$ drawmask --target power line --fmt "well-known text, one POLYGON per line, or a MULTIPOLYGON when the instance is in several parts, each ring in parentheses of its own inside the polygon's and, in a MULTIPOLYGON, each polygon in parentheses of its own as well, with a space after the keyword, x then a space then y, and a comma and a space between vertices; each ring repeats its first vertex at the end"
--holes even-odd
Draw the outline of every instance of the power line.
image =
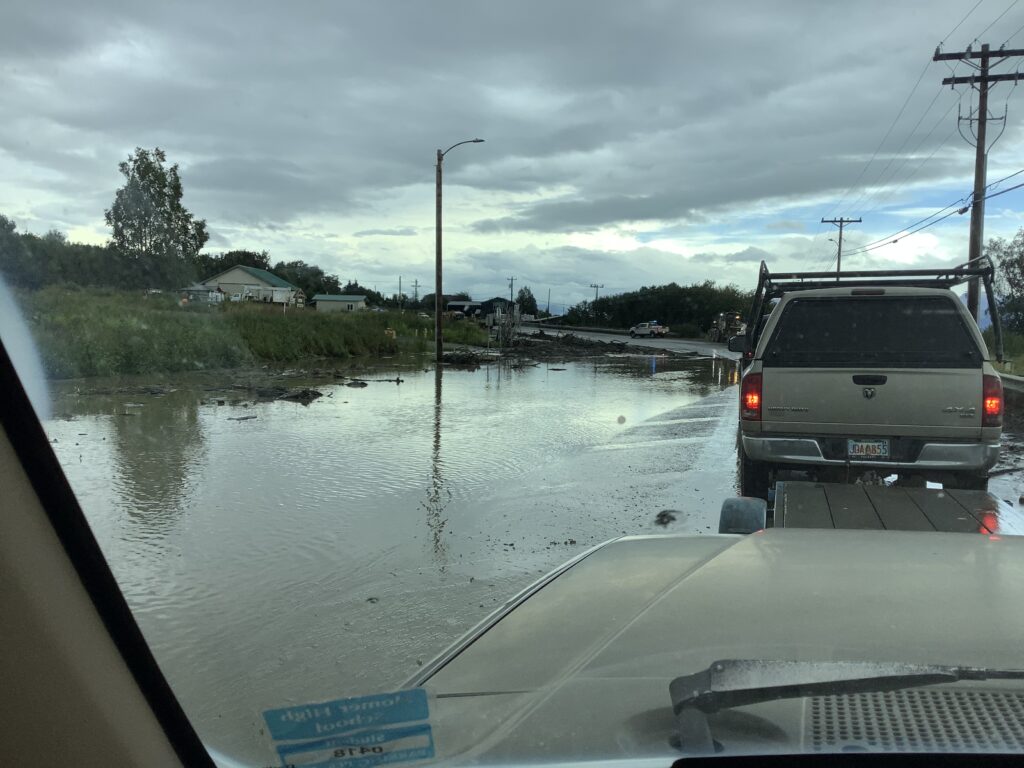
POLYGON ((849 252, 849 256, 866 253, 896 243, 900 240, 935 225, 957 213, 965 212, 965 208, 951 210, 943 216, 920 227, 904 233, 898 233, 890 239, 887 238, 885 242, 879 242, 869 247, 864 247, 857 251, 849 252))
MULTIPOLYGON (((970 128, 976 121, 974 191, 972 197, 968 260, 973 262, 981 257, 984 244, 984 192, 989 188, 986 183, 988 152, 989 148, 986 137, 988 120, 1001 120, 1005 130, 1006 114, 1001 118, 990 118, 988 112, 988 97, 990 86, 998 82, 1011 80, 1016 83, 1019 78, 1019 72, 1012 74, 991 74, 990 67, 999 65, 1011 57, 1018 58, 1024 56, 1024 50, 1002 48, 993 54, 988 43, 982 44, 979 53, 968 47, 965 51, 945 54, 936 51, 933 60, 966 60, 979 59, 981 65, 978 76, 943 78, 942 85, 966 84, 978 90, 978 106, 966 119, 970 128)), ((980 283, 976 277, 972 277, 968 284, 968 311, 977 319, 979 309, 980 283)), ((1013 0, 1008 8, 983 31, 982 35, 1010 10, 1019 0, 1013 0)), ((963 119, 958 115, 958 128, 963 119)))
POLYGON ((983 201, 1002 195, 1020 188, 1024 186, 1024 182, 1016 185, 1000 191, 987 195, 982 198, 983 201))
MULTIPOLYGON (((848 255, 855 255, 894 242, 912 233, 920 230, 914 228, 938 216, 951 208, 957 207, 958 211, 966 201, 966 196, 909 225, 888 236, 867 243, 848 253, 848 255)), ((940 219, 927 225, 928 226, 937 223, 940 219)))
MULTIPOLYGON (((878 209, 882 203, 890 198, 897 192, 904 188, 912 180, 925 164, 931 160, 945 145, 957 131, 955 125, 939 145, 938 144, 928 156, 921 161, 901 183, 887 190, 883 196, 871 208, 864 212, 864 216, 878 209)), ((927 141, 938 126, 942 124, 951 112, 953 107, 959 103, 958 99, 950 103, 946 111, 936 122, 931 129, 903 161, 894 173, 892 178, 895 178, 910 160, 927 141)))
POLYGON ((1024 29, 1024 24, 1023 24, 1002 43, 1001 47, 1005 47, 1010 41, 1024 29))
POLYGON ((978 0, 978 1, 957 24, 945 37, 940 43, 940 47, 945 43, 948 38, 952 36, 974 11, 981 5, 984 0, 978 0))
POLYGON ((857 187, 892 132, 924 77, 931 63, 930 59, 925 65, 913 87, 903 103, 898 113, 891 123, 884 136, 875 149, 871 157, 865 165, 855 181, 843 195, 840 200, 831 210, 830 214, 839 208, 853 189, 857 187))
POLYGON ((995 182, 990 183, 986 187, 987 190, 1001 183, 1022 173, 1024 173, 1024 168, 1018 171, 995 182))
POLYGON ((1016 5, 1019 0, 1013 0, 1008 7, 980 33, 974 38, 973 42, 977 42, 981 37, 1016 5))
MULTIPOLYGON (((915 222, 888 236, 881 238, 859 247, 855 250, 848 252, 848 256, 860 254, 893 244, 907 237, 937 224, 956 213, 962 214, 969 210, 969 196, 965 196, 926 217, 915 222), (934 218, 947 211, 950 211, 939 218, 934 218), (960 206, 951 211, 948 209, 960 206)), ((988 194, 980 198, 981 202, 1015 190, 1024 187, 1024 182, 1009 188, 988 194)), ((997 185, 1024 172, 1024 168, 989 185, 986 189, 997 185)))
MULTIPOLYGON (((896 159, 901 154, 903 150, 934 105, 945 89, 939 88, 935 95, 921 116, 912 128, 898 149, 890 156, 889 160, 879 175, 876 180, 876 185, 882 184, 886 173, 896 159)), ((874 196, 878 194, 879 189, 873 193, 869 194, 866 188, 859 198, 853 203, 852 208, 857 208, 861 206, 874 196)))
MULTIPOLYGON (((932 60, 928 60, 925 66, 882 139, 854 182, 843 194, 838 201, 829 211, 829 215, 835 213, 843 204, 853 190, 859 185, 905 111, 911 99, 918 88, 932 60)), ((972 15, 985 0, 978 0, 974 4, 941 40, 938 45, 937 53, 946 42, 972 15)), ((938 93, 932 100, 908 137, 890 160, 886 167, 879 175, 876 183, 881 183, 887 169, 902 151, 910 137, 927 115, 938 97, 938 93)), ((951 133, 923 162, 918 165, 907 179, 896 189, 901 189, 919 172, 924 163, 930 161, 942 146, 951 138, 951 133)), ((987 27, 980 33, 979 37, 1004 16, 1020 0, 1013 0, 1010 6, 987 27)), ((916 147, 914 152, 926 142, 942 120, 941 118, 916 147)), ((890 177, 890 181, 896 177, 909 161, 909 157, 904 159, 890 177)), ((857 202, 870 200, 882 190, 869 194, 866 189, 857 202)), ((820 224, 811 242, 817 241, 822 233, 820 224)), ((955 69, 962 61, 958 61, 951 68, 951 74, 955 75, 955 69)), ((897 190, 892 190, 886 196, 886 200, 897 190)), ((952 110, 951 104, 943 118, 952 110)), ((1014 35, 1024 29, 1023 25, 1014 35)))
MULTIPOLYGON (((829 212, 829 216, 839 208, 851 192, 860 182, 875 159, 892 132, 920 84, 932 61, 930 58, 926 63, 910 92, 904 101, 896 116, 857 179, 843 195, 835 206, 829 212)), ((981 4, 985 0, 978 0, 975 4, 945 36, 939 44, 939 48, 958 30, 981 4)))

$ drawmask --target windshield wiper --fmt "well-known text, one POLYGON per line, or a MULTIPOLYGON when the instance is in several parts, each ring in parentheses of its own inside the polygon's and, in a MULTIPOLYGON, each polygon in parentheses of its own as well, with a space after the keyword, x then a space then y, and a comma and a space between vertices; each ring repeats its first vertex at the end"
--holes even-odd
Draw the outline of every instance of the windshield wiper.
POLYGON ((1024 679, 1024 670, 1013 670, 914 664, 894 662, 834 661, 722 660, 697 673, 676 678, 670 684, 670 693, 683 750, 691 754, 712 754, 715 750, 707 716, 720 710, 771 701, 821 695, 837 695, 888 691, 966 680, 1024 679))

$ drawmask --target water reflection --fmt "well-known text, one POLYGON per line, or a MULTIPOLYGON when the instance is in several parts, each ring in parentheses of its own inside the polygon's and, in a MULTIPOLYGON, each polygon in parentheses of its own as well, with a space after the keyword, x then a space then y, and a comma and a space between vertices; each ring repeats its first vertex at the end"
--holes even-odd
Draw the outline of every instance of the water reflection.
POLYGON ((161 533, 167 531, 186 506, 185 497, 197 467, 204 459, 204 437, 198 413, 198 398, 195 392, 173 391, 155 400, 137 403, 130 400, 118 406, 111 420, 115 450, 113 482, 123 500, 128 518, 150 533, 161 533))
POLYGON ((686 389, 705 395, 713 391, 738 384, 740 374, 738 361, 720 357, 707 358, 660 355, 623 355, 594 359, 589 364, 593 379, 609 373, 636 379, 643 379, 667 389, 677 387, 681 382, 689 385, 686 389))
POLYGON ((450 489, 445 486, 443 474, 443 465, 441 457, 442 400, 443 366, 438 365, 435 370, 434 380, 433 427, 431 461, 431 478, 425 501, 420 503, 426 512, 426 523, 431 535, 432 547, 435 559, 443 572, 447 563, 446 544, 444 540, 444 532, 448 521, 443 515, 446 508, 451 502, 452 496, 450 489))

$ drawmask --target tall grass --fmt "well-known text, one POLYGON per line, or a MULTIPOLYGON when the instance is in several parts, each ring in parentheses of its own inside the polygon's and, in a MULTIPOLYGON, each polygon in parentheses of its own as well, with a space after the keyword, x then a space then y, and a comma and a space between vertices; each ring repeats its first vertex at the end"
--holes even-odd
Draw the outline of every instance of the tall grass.
POLYGON ((51 378, 63 378, 231 367, 253 362, 254 357, 238 335, 207 312, 187 311, 179 307, 173 297, 97 289, 48 288, 21 296, 21 303, 46 371, 51 378))
MULTIPOLYGON (((403 350, 424 351, 432 347, 433 321, 408 313, 386 312, 323 313, 312 310, 245 304, 179 306, 176 296, 68 287, 49 287, 36 292, 20 294, 19 301, 30 326, 47 374, 53 379, 161 372, 191 371, 242 366, 261 361, 289 362, 313 358, 343 359, 355 356, 378 356, 403 350), (396 332, 394 337, 384 331, 389 328, 396 332)), ((464 321, 447 324, 444 333, 445 342, 481 344, 486 342, 486 331, 464 321)))

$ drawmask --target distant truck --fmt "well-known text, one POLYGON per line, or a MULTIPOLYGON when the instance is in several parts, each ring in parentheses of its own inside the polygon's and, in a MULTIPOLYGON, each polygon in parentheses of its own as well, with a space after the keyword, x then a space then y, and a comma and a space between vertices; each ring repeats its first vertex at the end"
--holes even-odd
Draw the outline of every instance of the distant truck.
POLYGON ((741 313, 737 311, 721 312, 714 317, 708 335, 708 340, 715 343, 722 343, 727 342, 730 337, 743 334, 745 330, 741 313))
POLYGON ((669 331, 669 327, 660 325, 657 321, 650 321, 637 324, 630 328, 629 332, 630 338, 635 338, 639 336, 654 337, 666 335, 669 331))

